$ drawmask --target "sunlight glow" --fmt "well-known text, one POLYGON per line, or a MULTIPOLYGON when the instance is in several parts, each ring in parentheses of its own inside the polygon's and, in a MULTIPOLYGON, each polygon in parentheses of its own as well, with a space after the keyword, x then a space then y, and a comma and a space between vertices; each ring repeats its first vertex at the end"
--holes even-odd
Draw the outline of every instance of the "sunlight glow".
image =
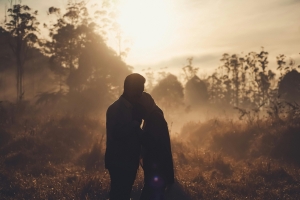
POLYGON ((131 38, 135 47, 139 49, 151 49, 156 48, 160 46, 162 42, 167 39, 170 32, 172 21, 172 5, 170 0, 121 0, 119 6, 120 12, 119 23, 123 32, 131 38))

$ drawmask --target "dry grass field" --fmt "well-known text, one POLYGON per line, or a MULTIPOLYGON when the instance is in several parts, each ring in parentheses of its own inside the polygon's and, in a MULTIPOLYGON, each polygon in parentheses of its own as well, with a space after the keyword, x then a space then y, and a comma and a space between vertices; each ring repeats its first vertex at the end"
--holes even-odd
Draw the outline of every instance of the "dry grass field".
MULTIPOLYGON (((179 133, 171 133, 172 147, 176 178, 176 182, 167 192, 167 199, 300 199, 300 145, 300 127, 299 120, 287 120, 275 121, 270 119, 256 120, 251 123, 242 121, 212 119, 204 122, 192 122, 186 123, 179 133)), ((103 157, 105 146, 105 125, 100 120, 86 117, 52 115, 47 116, 37 113, 32 115, 7 114, 2 116, 0 132, 0 199, 108 199, 109 183, 109 176, 104 168, 103 157)), ((138 173, 132 194, 132 199, 138 199, 143 185, 143 179, 142 168, 138 173)))

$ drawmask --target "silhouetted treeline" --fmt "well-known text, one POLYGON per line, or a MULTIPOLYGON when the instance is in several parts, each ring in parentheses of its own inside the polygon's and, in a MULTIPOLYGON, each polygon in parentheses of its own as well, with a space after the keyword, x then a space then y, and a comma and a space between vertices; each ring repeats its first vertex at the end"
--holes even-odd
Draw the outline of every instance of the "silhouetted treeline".
POLYGON ((48 15, 53 15, 58 20, 51 24, 43 24, 44 28, 48 30, 48 38, 46 41, 38 32, 38 26, 37 11, 32 12, 29 6, 20 4, 14 5, 8 11, 8 19, 1 28, 0 36, 1 48, 0 52, 1 64, 0 69, 1 75, 1 99, 13 101, 13 95, 19 103, 27 100, 36 102, 38 105, 51 104, 60 108, 85 112, 93 111, 101 109, 104 105, 108 105, 116 95, 120 93, 124 78, 131 73, 131 67, 124 63, 119 55, 113 50, 107 46, 105 36, 105 30, 114 28, 113 20, 109 19, 110 13, 103 7, 92 15, 89 12, 84 1, 79 3, 69 3, 63 13, 60 8, 50 7, 48 11, 48 15), (13 89, 17 91, 16 96, 12 94, 13 89), (102 24, 95 23, 95 19, 102 22, 102 24))
POLYGON ((264 110, 270 115, 275 117, 286 108, 297 110, 299 111, 300 93, 300 74, 297 70, 300 66, 297 67, 295 61, 291 59, 288 60, 285 55, 280 55, 276 57, 277 61, 277 67, 275 71, 271 71, 268 60, 268 52, 262 50, 259 52, 251 52, 244 56, 236 54, 230 55, 225 53, 220 60, 221 64, 212 75, 202 79, 197 76, 198 68, 194 67, 192 58, 187 59, 188 64, 183 69, 185 80, 184 87, 175 75, 170 74, 164 76, 152 90, 153 96, 156 96, 157 101, 167 109, 171 107, 179 109, 180 105, 184 105, 188 111, 192 109, 196 109, 200 107, 211 107, 225 110, 229 108, 235 108, 240 111, 242 115, 249 114, 249 111, 256 112, 264 110))
MULTIPOLYGON (((82 113, 99 112, 121 93, 124 77, 130 73, 132 68, 122 61, 122 52, 117 53, 107 46, 107 41, 106 37, 107 31, 115 31, 117 26, 109 9, 103 5, 96 13, 90 14, 85 2, 69 3, 64 10, 54 7, 48 8, 48 14, 56 18, 55 23, 42 23, 48 34, 48 39, 42 39, 39 28, 38 11, 32 12, 29 6, 20 4, 14 5, 7 11, 8 19, 0 29, 0 79, 1 99, 20 102, 29 101, 41 106, 48 104, 59 110, 74 111, 82 113), (96 19, 102 23, 95 23, 96 19)), ((187 58, 187 65, 183 68, 184 84, 175 75, 162 73, 163 77, 154 86, 155 78, 153 73, 148 73, 148 88, 158 103, 163 106, 165 110, 173 111, 181 107, 187 110, 206 106, 221 107, 234 107, 245 113, 247 109, 258 110, 268 107, 274 108, 268 113, 274 115, 284 106, 279 104, 284 101, 288 107, 299 109, 300 93, 300 76, 295 63, 292 59, 287 59, 285 55, 278 55, 277 60, 277 71, 271 71, 268 60, 269 53, 263 49, 259 52, 251 52, 245 55, 233 54, 223 54, 220 60, 222 64, 216 69, 214 73, 205 78, 199 78, 198 73, 199 69, 193 66, 193 58, 187 58)))

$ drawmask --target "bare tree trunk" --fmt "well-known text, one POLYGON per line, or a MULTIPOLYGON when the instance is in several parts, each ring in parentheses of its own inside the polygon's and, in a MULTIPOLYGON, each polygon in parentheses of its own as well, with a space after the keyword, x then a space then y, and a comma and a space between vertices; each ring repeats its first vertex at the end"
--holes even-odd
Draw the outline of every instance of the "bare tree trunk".
POLYGON ((17 83, 16 87, 17 97, 16 95, 17 99, 17 103, 19 99, 19 85, 20 87, 19 82, 19 68, 17 64, 16 68, 17 66, 16 75, 17 83))
POLYGON ((22 101, 23 96, 24 92, 23 91, 23 66, 21 57, 22 41, 21 42, 18 38, 16 51, 17 61, 17 99, 18 101, 22 101))
POLYGON ((24 86, 24 69, 22 64, 21 62, 20 71, 20 101, 24 100, 25 95, 24 86))

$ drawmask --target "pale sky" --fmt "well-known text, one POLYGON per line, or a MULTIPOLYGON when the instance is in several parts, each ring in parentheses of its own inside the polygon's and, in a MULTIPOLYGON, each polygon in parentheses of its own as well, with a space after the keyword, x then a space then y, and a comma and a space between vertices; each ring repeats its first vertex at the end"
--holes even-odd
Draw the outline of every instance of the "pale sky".
MULTIPOLYGON (((120 11, 120 23, 123 29, 124 38, 130 39, 131 43, 126 45, 131 49, 128 56, 125 60, 128 64, 134 67, 134 71, 139 72, 146 68, 150 68, 155 71, 162 67, 167 67, 170 72, 178 75, 181 69, 184 65, 187 57, 194 56, 194 66, 200 68, 199 74, 209 73, 214 69, 220 65, 219 59, 223 53, 247 53, 251 51, 259 52, 263 45, 269 53, 270 67, 276 67, 275 59, 277 55, 284 54, 296 60, 298 65, 300 64, 300 0, 187 0, 118 0, 118 7, 120 11)), ((23 3, 28 5, 34 9, 39 10, 39 17, 40 21, 46 18, 46 11, 51 6, 62 7, 66 4, 67 0, 23 0, 23 3)), ((4 17, 4 4, 8 0, 0 0, 1 9, 4 17)), ((101 2, 96 0, 90 0, 90 2, 101 2)))

